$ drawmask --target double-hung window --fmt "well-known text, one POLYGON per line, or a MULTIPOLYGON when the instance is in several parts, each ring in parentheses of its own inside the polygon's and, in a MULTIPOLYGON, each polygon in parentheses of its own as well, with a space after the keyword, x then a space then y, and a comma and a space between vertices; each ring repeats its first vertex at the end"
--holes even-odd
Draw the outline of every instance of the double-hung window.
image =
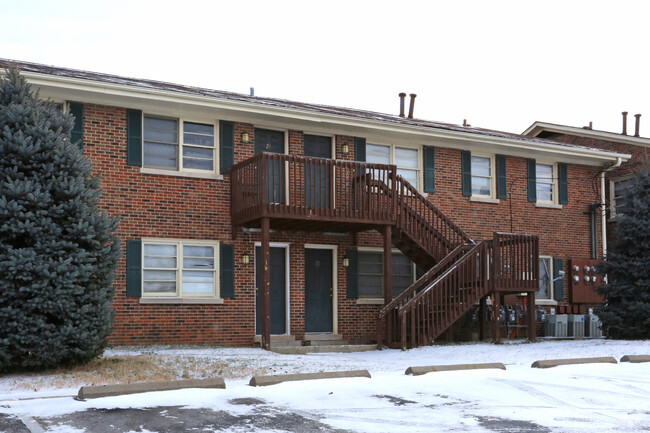
POLYGON ((541 202, 552 203, 556 202, 556 181, 555 168, 553 164, 545 164, 537 162, 536 165, 536 187, 537 201, 541 202))
POLYGON ((553 261, 551 257, 545 256, 539 257, 539 286, 538 290, 536 294, 536 299, 552 299, 553 295, 552 291, 553 287, 552 280, 553 282, 553 261))
POLYGON ((143 248, 142 297, 218 297, 217 277, 218 247, 217 242, 152 240, 143 242, 143 248))
POLYGON ((623 215, 630 199, 630 191, 636 184, 636 179, 633 177, 630 178, 622 179, 617 179, 610 181, 610 194, 611 216, 616 216, 623 215))
POLYGON ((216 154, 215 125, 210 123, 203 123, 160 117, 144 116, 143 127, 143 167, 181 171, 214 172, 216 167, 216 154))
POLYGON ((472 196, 492 197, 493 193, 493 166, 491 157, 478 156, 472 155, 471 158, 471 174, 472 196))
POLYGON ((418 188, 420 175, 419 149, 415 148, 373 144, 368 143, 366 146, 366 162, 382 164, 394 164, 397 168, 397 174, 401 176, 416 188, 418 188))
MULTIPOLYGON (((383 298, 383 252, 379 251, 358 251, 358 294, 360 298, 383 298)), ((392 252, 392 291, 393 297, 396 297, 409 287, 415 280, 415 267, 408 257, 399 252, 392 252)))

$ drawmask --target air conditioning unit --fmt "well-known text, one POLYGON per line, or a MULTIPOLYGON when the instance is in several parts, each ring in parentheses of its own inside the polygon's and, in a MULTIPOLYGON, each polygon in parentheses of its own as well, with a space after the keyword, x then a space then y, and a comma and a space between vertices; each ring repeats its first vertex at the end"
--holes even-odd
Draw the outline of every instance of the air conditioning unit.
POLYGON ((545 335, 549 337, 567 337, 568 315, 564 314, 560 314, 556 315, 547 315, 545 325, 545 335))
POLYGON ((568 314, 568 336, 575 337, 585 337, 585 315, 568 314))
POLYGON ((600 319, 596 316, 592 314, 585 315, 586 322, 585 323, 585 336, 592 338, 600 338, 603 336, 602 331, 602 325, 600 319))

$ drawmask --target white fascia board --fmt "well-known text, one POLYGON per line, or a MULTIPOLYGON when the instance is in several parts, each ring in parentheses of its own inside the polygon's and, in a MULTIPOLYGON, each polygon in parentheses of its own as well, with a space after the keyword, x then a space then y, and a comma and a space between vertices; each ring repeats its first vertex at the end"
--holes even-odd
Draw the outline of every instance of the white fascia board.
POLYGON ((650 147, 650 138, 636 137, 632 135, 625 135, 606 131, 602 131, 549 123, 536 121, 521 134, 535 137, 544 131, 555 133, 577 136, 621 143, 636 145, 644 147, 650 147))
POLYGON ((380 120, 355 118, 337 114, 320 113, 286 107, 267 105, 157 89, 28 72, 23 72, 24 76, 32 86, 41 89, 44 96, 64 98, 72 101, 77 96, 81 102, 141 109, 148 107, 160 107, 161 103, 184 110, 192 106, 198 110, 208 108, 219 113, 221 119, 239 121, 251 123, 251 119, 255 119, 269 126, 277 125, 286 128, 300 128, 307 126, 312 129, 356 135, 391 143, 406 143, 445 147, 454 149, 495 153, 532 158, 543 157, 561 162, 599 166, 610 164, 620 158, 624 161, 631 159, 630 155, 585 148, 556 145, 551 143, 535 142, 416 125, 394 124, 380 120))

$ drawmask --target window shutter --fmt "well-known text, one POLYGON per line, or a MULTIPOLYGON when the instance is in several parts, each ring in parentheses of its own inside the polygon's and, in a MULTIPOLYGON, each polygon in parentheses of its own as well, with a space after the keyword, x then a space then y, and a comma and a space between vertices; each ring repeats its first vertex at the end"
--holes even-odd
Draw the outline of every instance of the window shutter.
POLYGON ((567 164, 563 163, 558 163, 558 178, 559 200, 559 204, 568 204, 568 175, 567 164))
POLYGON ((527 159, 527 193, 529 202, 537 202, 536 195, 536 161, 533 159, 527 159))
POLYGON ((220 244, 220 296, 223 298, 235 298, 234 275, 234 246, 229 244, 220 244))
MULTIPOLYGON (((562 278, 555 281, 553 286, 554 290, 554 299, 557 301, 564 301, 563 278, 562 278)), ((563 268, 563 259, 553 258, 553 279, 557 278, 559 277, 559 273, 563 268)))
POLYGON ((357 250, 353 249, 348 249, 346 254, 349 261, 349 265, 347 268, 347 297, 350 299, 358 299, 358 259, 357 250))
POLYGON ((141 297, 142 289, 142 244, 141 240, 126 240, 126 262, 127 266, 126 283, 126 295, 129 297, 141 297))
POLYGON ((365 162, 366 160, 366 139, 357 137, 356 139, 355 137, 355 159, 356 161, 365 162))
POLYGON ((83 141, 84 135, 83 131, 84 115, 84 108, 83 104, 72 102, 68 104, 69 106, 69 112, 75 117, 73 127, 71 131, 71 141, 73 144, 77 144, 79 148, 83 151, 84 144, 83 141))
POLYGON ((220 170, 221 174, 226 174, 230 173, 230 168, 234 163, 234 123, 227 121, 220 121, 219 125, 220 131, 220 170))
POLYGON ((461 151, 461 161, 462 183, 462 195, 469 197, 472 195, 471 164, 471 153, 468 151, 461 151))
POLYGON ((424 148, 424 188, 425 192, 430 193, 435 193, 435 148, 426 146, 424 148))
POLYGON ((139 110, 127 110, 127 164, 134 166, 142 166, 142 112, 139 110))
POLYGON ((497 183, 496 194, 497 199, 507 199, 507 187, 506 164, 506 156, 502 155, 496 155, 496 179, 497 183))

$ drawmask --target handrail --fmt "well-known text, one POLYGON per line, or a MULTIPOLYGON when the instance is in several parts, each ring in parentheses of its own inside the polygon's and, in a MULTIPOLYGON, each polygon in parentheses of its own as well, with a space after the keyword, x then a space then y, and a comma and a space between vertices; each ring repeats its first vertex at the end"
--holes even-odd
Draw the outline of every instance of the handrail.
POLYGON ((452 252, 423 275, 415 282, 381 309, 379 313, 379 317, 380 319, 386 316, 386 314, 401 304, 404 300, 420 290, 422 287, 436 275, 442 271, 453 261, 460 255, 469 250, 471 246, 467 244, 463 244, 457 247, 452 252))

